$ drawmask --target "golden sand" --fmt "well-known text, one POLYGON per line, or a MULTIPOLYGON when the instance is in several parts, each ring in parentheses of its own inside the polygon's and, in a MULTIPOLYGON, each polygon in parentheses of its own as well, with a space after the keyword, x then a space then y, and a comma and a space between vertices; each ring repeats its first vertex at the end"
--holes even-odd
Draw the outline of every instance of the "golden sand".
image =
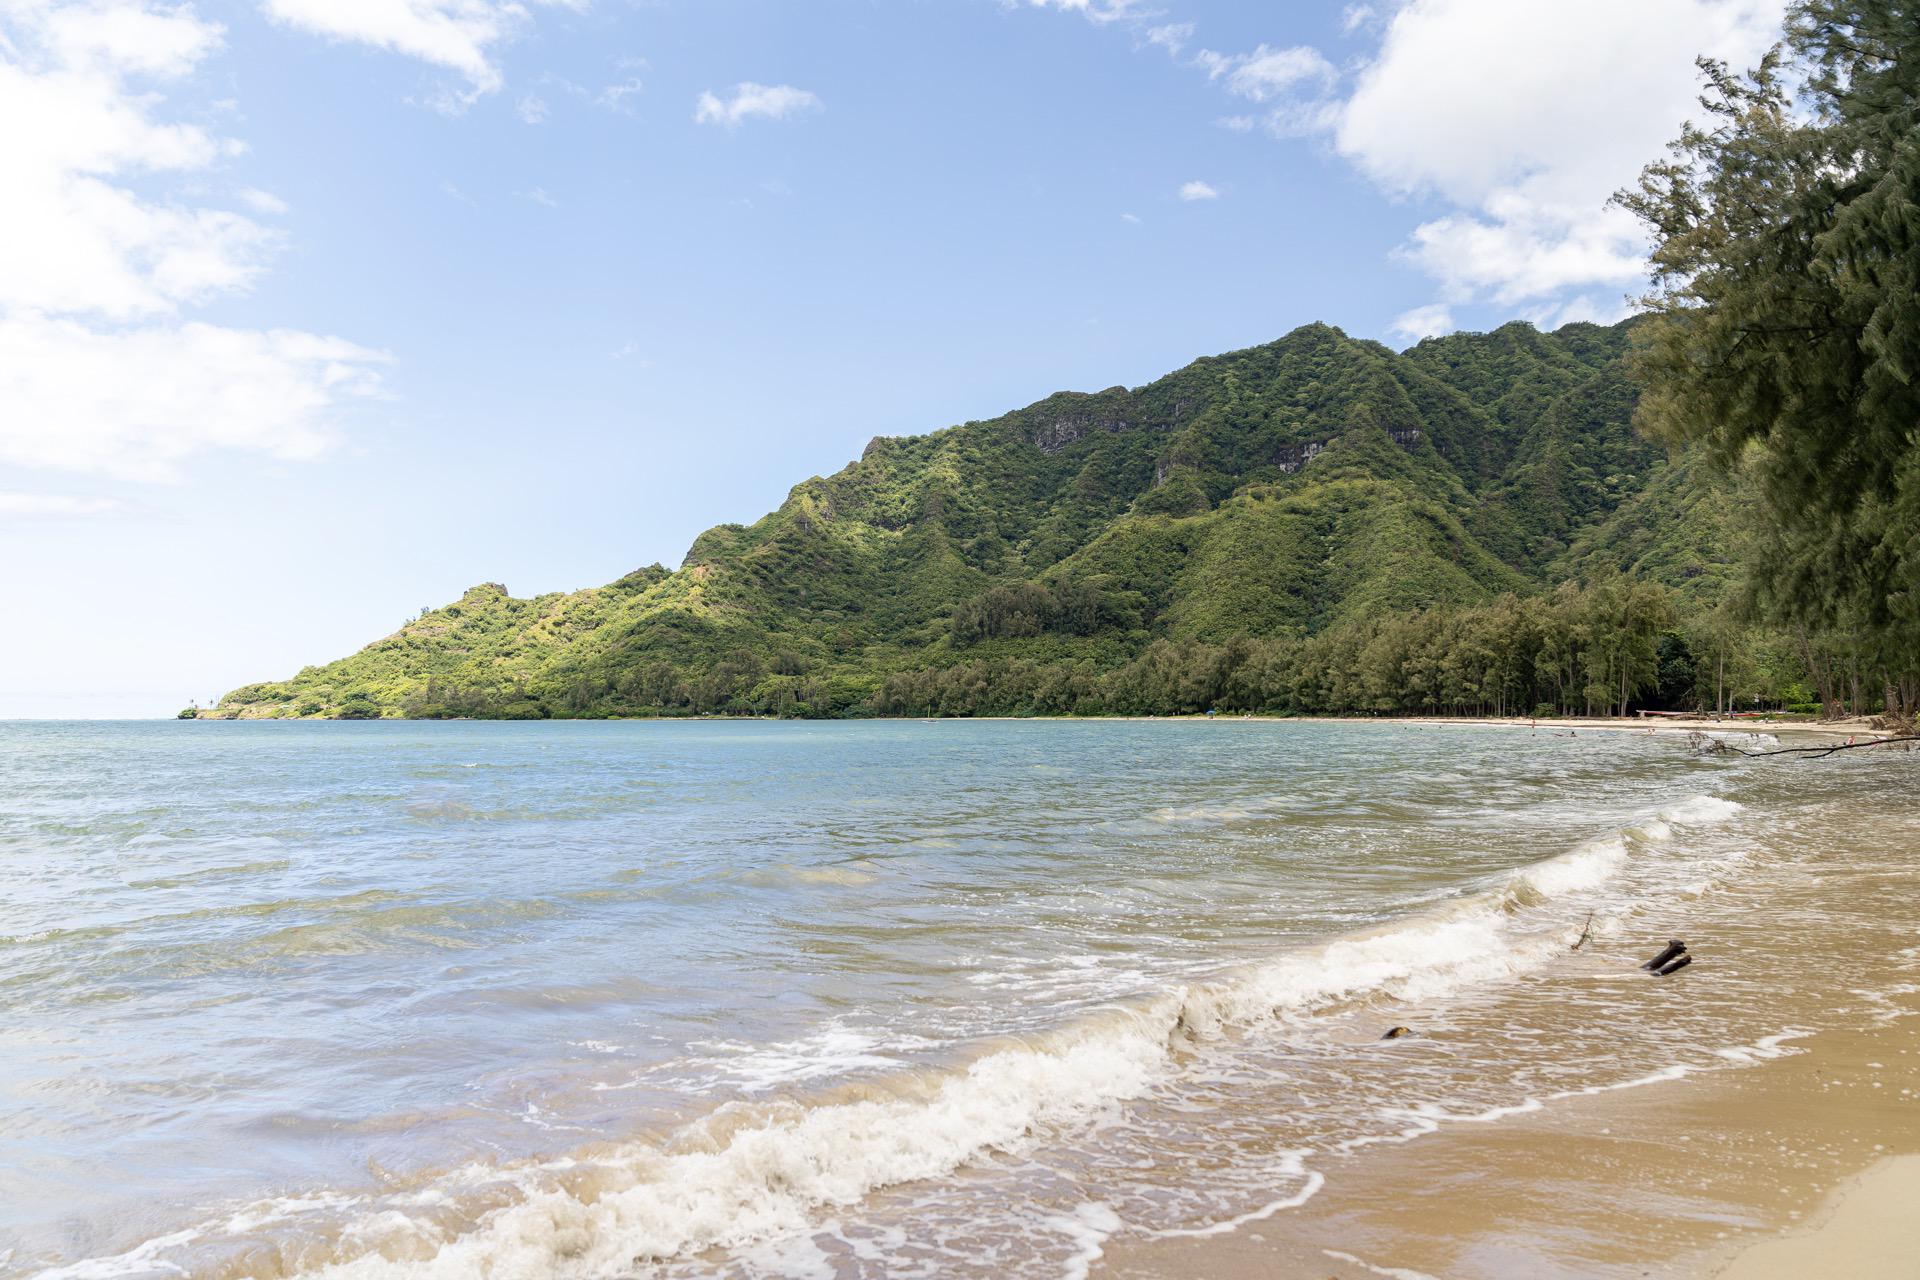
POLYGON ((1858 1033, 1830 1033, 1801 1042, 1799 1054, 1752 1067, 1599 1095, 1491 1125, 1451 1127, 1345 1169, 1330 1167, 1325 1188, 1304 1207, 1214 1238, 1115 1244, 1094 1275, 1139 1280, 1276 1277, 1727 1277, 1731 1280, 1920 1277, 1920 1022, 1907 1017, 1858 1033))
MULTIPOLYGON (((1801 874, 1759 886, 1734 884, 1700 956, 1684 977, 1648 987, 1639 1015, 1630 997, 1611 1006, 1653 1021, 1738 987, 1770 1026, 1816 1029, 1762 1051, 1721 1050, 1714 1068, 1554 1101, 1540 1108, 1446 1124, 1403 1143, 1311 1158, 1326 1183, 1307 1203, 1213 1236, 1112 1239, 1091 1274, 1140 1280, 1366 1277, 1498 1278, 1729 1277, 1733 1280, 1920 1279, 1920 987, 1912 968, 1920 933, 1920 870, 1904 822, 1858 829, 1851 839, 1883 849, 1872 859, 1850 857, 1845 842, 1806 851, 1801 874)), ((1564 961, 1562 974, 1519 984, 1454 1017, 1447 1031, 1464 1051, 1519 1033, 1549 1044, 1578 1033, 1584 1013, 1564 995, 1570 980, 1619 984, 1649 940, 1605 939, 1564 961)), ((1620 1082, 1657 1074, 1658 1062, 1621 1062, 1620 1082)), ((1418 1025, 1418 1007, 1375 1012, 1418 1025)))

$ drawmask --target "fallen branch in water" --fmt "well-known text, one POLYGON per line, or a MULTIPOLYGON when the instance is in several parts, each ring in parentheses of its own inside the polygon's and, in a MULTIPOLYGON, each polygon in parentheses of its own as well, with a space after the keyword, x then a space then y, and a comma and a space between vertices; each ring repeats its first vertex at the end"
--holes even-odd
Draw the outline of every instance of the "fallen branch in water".
POLYGON ((1582 932, 1578 940, 1569 949, 1576 952, 1591 939, 1592 934, 1591 927, 1594 913, 1590 912, 1582 932))
POLYGON ((1690 744, 1697 754, 1729 753, 1751 758, 1788 755, 1822 758, 1841 751, 1906 743, 1920 742, 1920 735, 1910 735, 1869 739, 1825 746, 1790 747, 1756 751, 1744 750, 1720 739, 1697 733, 1690 736, 1690 744))

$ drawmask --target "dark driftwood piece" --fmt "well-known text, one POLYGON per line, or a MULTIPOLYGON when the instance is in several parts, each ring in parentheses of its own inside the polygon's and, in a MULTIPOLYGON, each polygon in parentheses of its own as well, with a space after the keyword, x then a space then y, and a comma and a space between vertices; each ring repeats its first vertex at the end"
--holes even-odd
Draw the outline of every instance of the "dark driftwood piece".
POLYGON ((1594 913, 1590 912, 1579 938, 1571 946, 1570 950, 1577 952, 1585 944, 1591 940, 1592 934, 1591 927, 1594 913))
POLYGON ((1665 977, 1677 972, 1691 964, 1693 960, 1692 954, 1681 954, 1678 958, 1657 970, 1657 976, 1665 977))
POLYGON ((1678 939, 1671 939, 1665 948, 1657 955, 1640 966, 1644 970, 1657 972, 1687 951, 1687 943, 1678 939))

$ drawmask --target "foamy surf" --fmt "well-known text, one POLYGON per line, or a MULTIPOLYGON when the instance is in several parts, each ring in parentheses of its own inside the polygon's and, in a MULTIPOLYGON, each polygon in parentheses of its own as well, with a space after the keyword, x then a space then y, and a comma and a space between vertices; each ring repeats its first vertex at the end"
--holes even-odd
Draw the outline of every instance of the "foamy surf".
MULTIPOLYGON (((307 1197, 267 1203, 119 1255, 47 1271, 48 1280, 100 1280, 161 1270, 191 1271, 175 1258, 229 1253, 244 1241, 257 1255, 266 1229, 277 1273, 343 1280, 450 1280, 478 1275, 586 1278, 630 1274, 636 1266, 692 1259, 714 1250, 751 1251, 772 1240, 799 1240, 886 1188, 934 1182, 971 1167, 1025 1157, 1083 1131, 1103 1115, 1121 1124, 1116 1107, 1178 1093, 1210 1052, 1261 1030, 1374 1004, 1426 1005, 1539 971, 1569 950, 1569 899, 1591 903, 1646 850, 1674 842, 1676 829, 1723 823, 1741 811, 1730 801, 1700 795, 1654 812, 1423 914, 1232 968, 1152 997, 1091 1012, 1048 1033, 980 1047, 951 1067, 898 1068, 877 1044, 843 1028, 768 1049, 750 1086, 801 1085, 850 1066, 881 1073, 807 1098, 732 1104, 662 1138, 601 1146, 542 1162, 471 1165, 369 1197, 307 1197)), ((1312 1148, 1285 1151, 1263 1177, 1290 1190, 1238 1211, 1156 1230, 1161 1234, 1202 1236, 1230 1231, 1308 1202, 1325 1177, 1308 1166, 1312 1148)), ((1065 1274, 1085 1274, 1108 1236, 1128 1224, 1105 1203, 1042 1219, 1063 1242, 1065 1274)), ((1452 1122, 1496 1120, 1534 1110, 1552 1099, 1528 1099, 1465 1113, 1431 1101, 1382 1118, 1399 1128, 1372 1141, 1405 1140, 1452 1122)))

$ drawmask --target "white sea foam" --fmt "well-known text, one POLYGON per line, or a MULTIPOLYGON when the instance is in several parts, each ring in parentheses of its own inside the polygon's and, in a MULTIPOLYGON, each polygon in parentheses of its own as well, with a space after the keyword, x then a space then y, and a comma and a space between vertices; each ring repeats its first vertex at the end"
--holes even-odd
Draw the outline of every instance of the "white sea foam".
POLYGON ((1707 825, 1726 821, 1740 813, 1743 807, 1736 802, 1718 797, 1699 795, 1678 803, 1660 811, 1658 816, 1665 821, 1685 825, 1707 825))
POLYGON ((1337 1143, 1334 1149, 1345 1154, 1370 1145, 1404 1143, 1437 1131, 1445 1124, 1488 1123, 1543 1110, 1552 1103, 1677 1081, 1698 1073, 1752 1065, 1804 1052, 1788 1042, 1814 1034, 1805 1028, 1789 1028, 1746 1045, 1720 1047, 1710 1051, 1715 1061, 1677 1062, 1626 1080, 1582 1086, 1526 1097, 1519 1101, 1466 1112, 1449 1110, 1443 1103, 1425 1103, 1409 1108, 1385 1108, 1378 1113, 1378 1119, 1402 1127, 1386 1132, 1367 1135, 1337 1143))
POLYGON ((1765 1061, 1793 1055, 1804 1051, 1787 1043, 1793 1040, 1803 1038, 1813 1034, 1811 1030, 1799 1028, 1790 1028, 1782 1032, 1765 1037, 1751 1045, 1726 1047, 1715 1050, 1717 1056, 1739 1065, 1752 1065, 1765 1061))
POLYGON ((1109 1205, 1098 1201, 1078 1205, 1071 1214, 1057 1215, 1047 1218, 1044 1223, 1046 1227, 1065 1236, 1076 1245, 1075 1252, 1067 1259, 1063 1272, 1063 1280, 1086 1280, 1093 1264, 1103 1256, 1106 1241, 1124 1225, 1121 1219, 1109 1205))
POLYGON ((1703 735, 1712 740, 1747 750, 1769 750, 1778 749, 1781 745, 1779 738, 1773 734, 1756 731, 1727 731, 1709 730, 1703 735))
POLYGON ((1351 1254, 1331 1249, 1322 1249, 1324 1255, 1360 1268, 1373 1274, 1389 1277, 1393 1280, 1435 1280, 1425 1273, 1410 1269, 1378 1266, 1351 1254))
POLYGON ((661 1259, 805 1229, 814 1210, 855 1203, 875 1188, 946 1174, 986 1150, 1018 1150, 1044 1131, 1146 1090, 1167 1064, 1164 1024, 1138 1012, 1115 1011, 1064 1043, 1042 1047, 1017 1043, 984 1055, 964 1070, 935 1078, 920 1074, 819 1105, 722 1109, 665 1148, 637 1145, 589 1165, 569 1160, 523 1169, 515 1202, 487 1213, 469 1229, 452 1234, 428 1221, 399 1215, 359 1232, 363 1253, 312 1270, 323 1277, 469 1277, 476 1274, 583 1276, 624 1274, 636 1259, 661 1259))
POLYGON ((1252 811, 1244 807, 1225 805, 1193 805, 1193 806, 1161 808, 1148 815, 1149 820, 1160 823, 1172 824, 1185 823, 1223 823, 1237 821, 1251 816, 1252 811))
POLYGON ((1291 1178, 1304 1178, 1303 1185, 1293 1193, 1232 1217, 1201 1226, 1161 1229, 1150 1234, 1156 1238, 1202 1238, 1231 1233, 1251 1223, 1268 1219, 1280 1212, 1304 1205, 1323 1188, 1325 1180, 1323 1173, 1306 1169, 1305 1159, 1314 1153, 1305 1149, 1279 1152, 1280 1163, 1273 1171, 1272 1180, 1276 1182, 1291 1178))
POLYGON ((907 1064, 905 1054, 937 1047, 937 1041, 901 1034, 884 1035, 848 1027, 836 1019, 806 1037, 764 1045, 732 1041, 698 1042, 691 1046, 706 1053, 690 1064, 706 1075, 731 1082, 746 1093, 757 1093, 808 1081, 842 1077, 854 1073, 899 1068, 907 1064))

